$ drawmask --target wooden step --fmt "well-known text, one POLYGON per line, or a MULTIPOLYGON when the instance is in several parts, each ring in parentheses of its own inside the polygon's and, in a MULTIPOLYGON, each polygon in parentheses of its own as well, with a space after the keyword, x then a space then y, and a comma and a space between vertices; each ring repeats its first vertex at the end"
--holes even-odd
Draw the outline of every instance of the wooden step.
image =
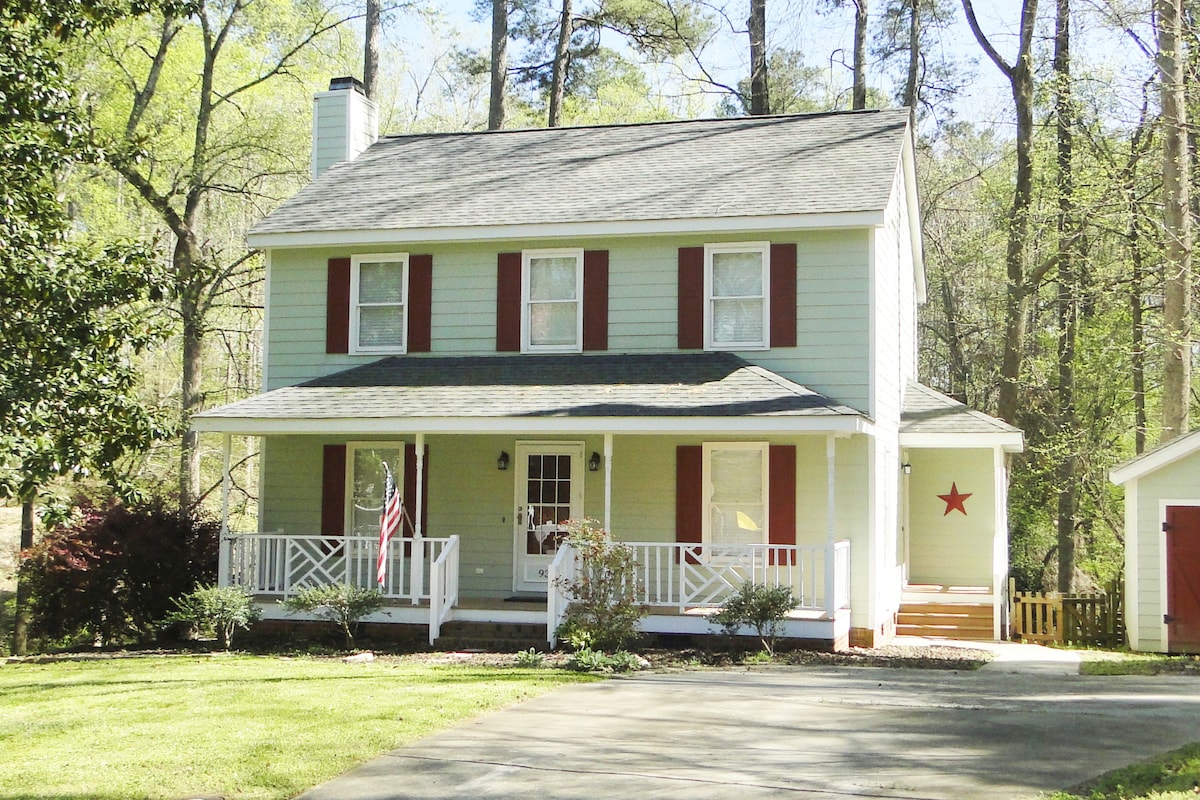
POLYGON ((897 635, 976 640, 990 640, 994 638, 993 619, 993 607, 989 604, 936 601, 902 602, 897 618, 897 635))

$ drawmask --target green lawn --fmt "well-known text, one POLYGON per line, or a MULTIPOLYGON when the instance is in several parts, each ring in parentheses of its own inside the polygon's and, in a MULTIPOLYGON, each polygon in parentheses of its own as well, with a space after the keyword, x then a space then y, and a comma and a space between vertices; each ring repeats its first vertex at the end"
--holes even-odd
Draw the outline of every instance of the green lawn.
POLYGON ((0 668, 0 798, 70 799, 179 798, 202 794, 239 798, 288 798, 383 752, 473 717, 588 677, 562 671, 462 665, 431 665, 391 658, 358 665, 319 659, 240 656, 163 656, 32 664, 6 664, 0 668))
POLYGON ((1200 782, 1200 743, 1195 743, 1177 750, 1169 752, 1149 761, 1113 771, 1070 792, 1062 792, 1052 795, 1048 800, 1182 800, 1196 797, 1196 787, 1200 782))

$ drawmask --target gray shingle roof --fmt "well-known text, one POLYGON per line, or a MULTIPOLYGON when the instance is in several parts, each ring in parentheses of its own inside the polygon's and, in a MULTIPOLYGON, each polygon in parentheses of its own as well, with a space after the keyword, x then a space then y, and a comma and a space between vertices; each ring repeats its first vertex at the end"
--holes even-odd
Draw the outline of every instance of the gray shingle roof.
POLYGON ((901 433, 940 434, 1022 434, 1019 429, 1001 420, 972 409, 952 398, 916 382, 909 382, 906 388, 903 405, 900 429, 901 433))
POLYGON ((885 208, 908 129, 908 110, 880 110, 809 115, 760 117, 609 126, 384 137, 354 160, 333 166, 253 228, 250 235, 365 230, 660 220, 877 211, 885 208))
POLYGON ((726 353, 674 354, 389 358, 290 387, 283 388, 199 414, 196 419, 341 419, 531 417, 733 417, 754 416, 817 417, 862 416, 853 410, 774 373, 726 353))

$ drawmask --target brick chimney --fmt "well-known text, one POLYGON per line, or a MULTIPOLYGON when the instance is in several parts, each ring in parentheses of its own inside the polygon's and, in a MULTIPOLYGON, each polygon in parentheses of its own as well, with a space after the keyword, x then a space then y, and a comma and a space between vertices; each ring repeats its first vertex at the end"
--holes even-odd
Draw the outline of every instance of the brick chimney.
POLYGON ((331 79, 328 91, 317 93, 314 98, 312 163, 312 178, 316 178, 330 166, 354 158, 378 139, 377 105, 365 96, 364 84, 351 76, 331 79))

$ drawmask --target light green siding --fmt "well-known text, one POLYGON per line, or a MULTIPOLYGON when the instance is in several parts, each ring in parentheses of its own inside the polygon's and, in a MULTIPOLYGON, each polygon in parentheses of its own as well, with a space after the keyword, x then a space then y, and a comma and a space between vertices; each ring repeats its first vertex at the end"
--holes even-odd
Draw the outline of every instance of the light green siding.
POLYGON ((908 477, 909 582, 915 584, 934 584, 991 587, 993 579, 991 557, 995 535, 996 497, 993 475, 994 452, 989 449, 964 449, 960 450, 912 450, 907 453, 912 472, 908 477), (946 513, 947 505, 939 496, 950 494, 952 485, 957 485, 958 492, 972 495, 964 501, 965 515, 957 510, 946 513))
MULTIPOLYGON (((747 239, 741 236, 652 237, 568 242, 525 241, 495 244, 412 246, 406 252, 433 254, 432 315, 432 355, 487 355, 495 353, 496 253, 559 245, 609 250, 609 352, 668 352, 677 351, 677 317, 678 247, 747 239)), ((798 347, 740 353, 746 358, 856 408, 866 410, 869 390, 868 272, 869 231, 863 230, 755 234, 754 239, 798 243, 798 347)), ((378 355, 327 355, 325 351, 325 300, 328 258, 352 255, 352 249, 276 250, 272 252, 266 386, 269 390, 373 361, 378 355)))
POLYGON ((1162 526, 1165 521, 1165 507, 1169 505, 1200 506, 1200 453, 1195 453, 1142 476, 1137 481, 1126 486, 1127 502, 1135 505, 1135 527, 1127 531, 1127 562, 1126 579, 1131 647, 1136 650, 1167 651, 1166 627, 1162 622, 1166 589, 1164 538, 1162 526))

